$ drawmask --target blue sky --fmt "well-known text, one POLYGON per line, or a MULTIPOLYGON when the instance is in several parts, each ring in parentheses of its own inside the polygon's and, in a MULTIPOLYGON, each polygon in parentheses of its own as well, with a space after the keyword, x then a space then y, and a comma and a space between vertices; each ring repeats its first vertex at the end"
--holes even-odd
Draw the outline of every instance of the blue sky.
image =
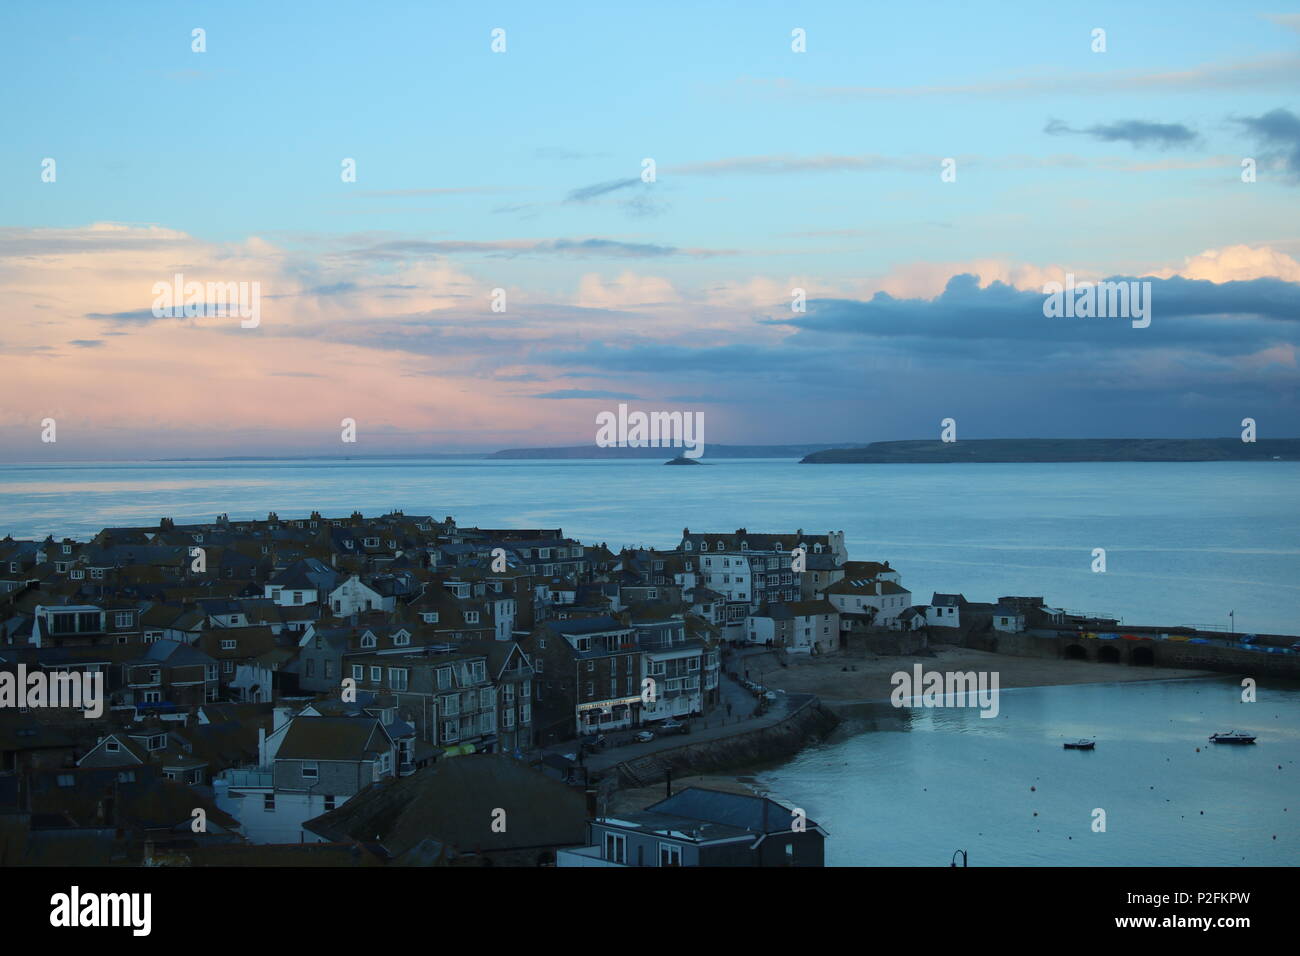
POLYGON ((1246 404, 1278 434, 1296 434, 1295 319, 1252 312, 1248 340, 1230 306, 1217 330, 1241 361, 1220 369, 1225 352, 1167 313, 1117 361, 1114 339, 1033 354, 1033 368, 998 365, 1013 334, 992 326, 978 355, 920 329, 943 327, 948 280, 966 272, 1028 289, 1052 271, 1229 282, 1298 281, 1300 138, 1288 124, 1300 111, 1300 7, 1219 4, 659 4, 615 9, 602 5, 325 3, 57 3, 6 7, 0 41, 7 132, 0 146, 0 286, 23 318, 0 335, 32 381, 93 376, 106 387, 68 408, 40 408, 15 384, 0 429, 27 436, 31 420, 58 411, 76 422, 90 452, 95 406, 114 410, 115 446, 149 451, 195 441, 201 423, 213 454, 248 445, 317 448, 316 413, 345 370, 375 450, 589 440, 593 414, 623 393, 654 407, 685 402, 712 415, 714 441, 826 441, 929 436, 942 409, 969 412, 976 435, 1063 434, 1228 434, 1246 404), (258 277, 283 306, 254 336, 190 324, 181 330, 111 318, 148 308, 152 281, 184 268, 212 279, 258 277), (228 356, 175 381, 266 396, 228 421, 201 421, 198 406, 131 427, 136 405, 113 398, 137 381, 141 355, 169 369, 197 348, 228 356), (915 303, 904 319, 837 338, 826 320, 781 326, 794 283, 807 288, 811 314, 845 315, 880 291, 915 303), (1158 391, 1116 400, 1113 389, 1088 395, 1085 381, 1128 377, 1135 347, 1164 377, 1158 391), (1077 382, 1081 392, 1053 410, 1007 384, 1008 376, 1077 382), (514 303, 503 317, 483 316, 487 293, 500 286, 514 303), (412 377, 436 397, 423 409, 418 394, 390 383, 412 377), (918 365, 937 378, 928 398, 915 394, 918 365), (1240 158, 1258 158, 1258 182, 1241 183, 1240 158), (303 411, 290 415, 284 378, 295 379, 303 411), (57 159, 57 183, 40 181, 42 158, 57 159), (490 30, 505 28, 507 53, 492 53, 490 30), (956 158, 956 182, 940 181, 940 160, 956 158), (791 52, 793 28, 807 30, 807 53, 791 52), (340 181, 342 159, 356 159, 357 182, 340 181), (654 184, 639 182, 644 157, 658 164, 654 184), (207 52, 191 52, 192 28, 205 29, 207 52), (305 341, 318 349, 312 368, 299 366, 305 341), (1106 30, 1106 52, 1091 50, 1096 27, 1106 30), (255 420, 265 404, 277 406, 275 422, 255 420), (775 390, 780 409, 753 408, 775 390))

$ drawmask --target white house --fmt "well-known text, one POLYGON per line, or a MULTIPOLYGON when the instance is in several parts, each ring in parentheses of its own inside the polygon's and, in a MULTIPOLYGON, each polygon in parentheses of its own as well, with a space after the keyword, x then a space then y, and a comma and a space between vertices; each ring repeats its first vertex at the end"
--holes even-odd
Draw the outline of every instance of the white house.
POLYGON ((352 575, 328 594, 331 613, 337 617, 347 617, 354 614, 378 610, 391 613, 397 604, 395 596, 386 597, 364 583, 358 575, 352 575))
POLYGON ((967 603, 963 595, 959 594, 943 594, 935 592, 926 613, 926 623, 931 626, 951 627, 956 628, 961 626, 961 607, 967 603))

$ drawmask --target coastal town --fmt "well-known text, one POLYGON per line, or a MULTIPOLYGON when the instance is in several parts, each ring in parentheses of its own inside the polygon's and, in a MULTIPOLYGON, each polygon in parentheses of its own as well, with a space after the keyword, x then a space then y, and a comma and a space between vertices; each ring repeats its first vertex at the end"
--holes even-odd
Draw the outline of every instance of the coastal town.
MULTIPOLYGON (((228 866, 506 865, 511 866, 821 866, 829 833, 807 814, 768 795, 686 779, 691 772, 793 753, 835 727, 823 687, 799 689, 799 674, 852 675, 872 657, 933 657, 937 646, 1130 666, 1240 669, 1241 644, 1166 628, 1114 633, 1120 622, 1010 595, 985 604, 941 592, 918 604, 889 560, 853 560, 843 533, 684 530, 674 549, 620 549, 569 539, 561 529, 460 527, 454 518, 392 513, 208 521, 105 528, 88 541, 3 539, 0 543, 0 802, 0 864, 228 866), (54 691, 85 687, 74 701, 54 691)), ((1278 639, 1249 649, 1294 670, 1295 652, 1278 639)))

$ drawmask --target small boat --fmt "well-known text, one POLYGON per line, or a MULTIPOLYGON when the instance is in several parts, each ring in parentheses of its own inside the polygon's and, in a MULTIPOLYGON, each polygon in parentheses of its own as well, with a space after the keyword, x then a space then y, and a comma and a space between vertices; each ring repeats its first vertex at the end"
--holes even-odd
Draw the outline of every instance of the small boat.
POLYGON ((1253 744, 1256 740, 1256 736, 1233 731, 1228 733, 1217 733, 1209 737, 1209 741, 1216 743, 1239 744, 1253 744))
POLYGON ((1065 749, 1090 750, 1094 749, 1095 745, 1095 741, 1090 739, 1080 739, 1075 741, 1066 741, 1063 745, 1065 749))

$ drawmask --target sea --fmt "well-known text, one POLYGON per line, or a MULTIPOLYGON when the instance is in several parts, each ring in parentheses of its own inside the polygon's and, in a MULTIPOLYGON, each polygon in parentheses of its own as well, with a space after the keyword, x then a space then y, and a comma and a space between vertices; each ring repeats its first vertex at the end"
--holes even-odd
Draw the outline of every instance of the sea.
MULTIPOLYGON (((208 521, 225 512, 233 519, 388 512, 454 517, 460 526, 555 528, 588 544, 670 548, 684 531, 844 532, 851 559, 889 561, 919 604, 937 591, 989 602, 1005 595, 1042 596, 1050 606, 1116 616, 1126 624, 1195 626, 1248 633, 1300 634, 1300 462, 804 465, 792 460, 727 459, 690 467, 666 467, 659 461, 355 459, 0 464, 0 534, 87 538, 105 527, 208 521)), ((1262 681, 1254 703, 1244 703, 1236 677, 1002 690, 999 718, 985 719, 972 709, 897 710, 889 705, 862 705, 831 739, 759 774, 760 784, 803 809, 830 832, 826 861, 832 865, 944 865, 960 849, 972 865, 1297 865, 1300 856, 1300 686, 1262 681), (1257 732, 1258 744, 1242 747, 1208 744, 1208 734, 1228 730, 1257 732), (1064 738, 1095 736, 1093 752, 1063 750, 1064 738)))

